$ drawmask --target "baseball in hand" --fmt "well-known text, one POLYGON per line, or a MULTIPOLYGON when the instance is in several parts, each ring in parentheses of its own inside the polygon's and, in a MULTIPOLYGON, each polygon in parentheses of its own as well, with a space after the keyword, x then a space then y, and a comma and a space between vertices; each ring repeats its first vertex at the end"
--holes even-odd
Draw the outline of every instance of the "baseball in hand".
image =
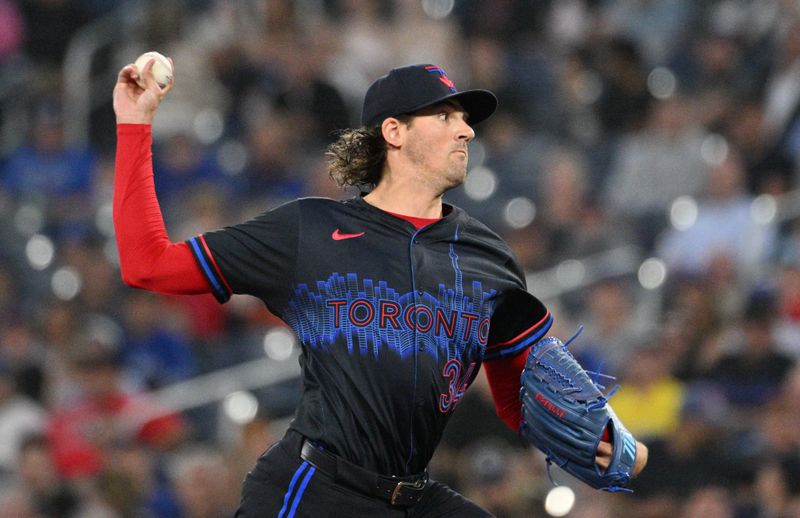
POLYGON ((134 63, 140 76, 137 82, 143 89, 145 87, 142 72, 145 66, 151 59, 155 59, 152 71, 155 79, 159 86, 163 88, 170 82, 173 76, 173 70, 171 62, 163 55, 154 51, 144 53, 138 57, 134 63))

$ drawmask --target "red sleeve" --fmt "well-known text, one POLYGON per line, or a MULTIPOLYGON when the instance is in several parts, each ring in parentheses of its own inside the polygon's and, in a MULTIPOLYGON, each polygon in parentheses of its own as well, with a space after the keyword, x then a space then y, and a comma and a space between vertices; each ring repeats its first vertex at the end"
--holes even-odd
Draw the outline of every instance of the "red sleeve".
POLYGON ((518 432, 521 422, 521 405, 519 397, 521 385, 520 378, 526 362, 530 348, 529 346, 520 353, 512 357, 500 358, 483 363, 497 413, 501 420, 513 430, 518 432))
POLYGON ((152 161, 152 134, 150 125, 140 124, 118 124, 117 129, 117 143, 115 167, 113 206, 113 215, 122 279, 127 285, 167 294, 188 294, 211 293, 211 287, 201 272, 187 243, 170 243, 154 188, 152 161))

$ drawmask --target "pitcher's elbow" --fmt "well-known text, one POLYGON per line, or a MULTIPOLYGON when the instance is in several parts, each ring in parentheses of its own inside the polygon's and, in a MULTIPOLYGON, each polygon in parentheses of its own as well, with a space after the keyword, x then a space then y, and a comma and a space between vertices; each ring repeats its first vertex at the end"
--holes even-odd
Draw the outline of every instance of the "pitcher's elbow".
POLYGON ((136 288, 144 288, 147 286, 149 278, 148 274, 141 268, 130 265, 125 265, 123 262, 120 269, 121 277, 124 284, 129 287, 136 288))

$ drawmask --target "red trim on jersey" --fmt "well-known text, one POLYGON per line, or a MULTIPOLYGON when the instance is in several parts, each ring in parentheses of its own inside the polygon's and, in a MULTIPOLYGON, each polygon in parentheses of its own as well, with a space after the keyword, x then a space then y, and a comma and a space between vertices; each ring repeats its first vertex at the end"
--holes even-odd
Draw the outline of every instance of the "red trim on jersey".
POLYGON ((384 211, 387 213, 404 220, 410 222, 417 230, 438 221, 443 218, 425 218, 409 216, 388 211, 384 211))
POLYGON ((198 238, 212 263, 213 266, 220 280, 222 281, 229 293, 232 293, 233 291, 221 271, 215 259, 208 246, 204 236, 200 235, 198 238))
POLYGON ((496 344, 488 345, 487 349, 495 348, 507 345, 520 340, 520 339, 534 331, 550 318, 550 314, 548 310, 542 319, 534 324, 530 327, 519 334, 513 338, 504 342, 496 344))
POLYGON ((123 281, 130 286, 168 294, 198 294, 212 292, 209 284, 196 264, 191 250, 185 242, 171 243, 168 237, 154 187, 152 162, 152 126, 145 124, 118 124, 113 203, 113 217, 123 281))
POLYGON ((528 347, 519 354, 509 358, 500 358, 483 363, 497 414, 504 423, 515 432, 519 430, 521 419, 521 407, 519 397, 521 385, 520 378, 526 363, 530 347, 528 347))

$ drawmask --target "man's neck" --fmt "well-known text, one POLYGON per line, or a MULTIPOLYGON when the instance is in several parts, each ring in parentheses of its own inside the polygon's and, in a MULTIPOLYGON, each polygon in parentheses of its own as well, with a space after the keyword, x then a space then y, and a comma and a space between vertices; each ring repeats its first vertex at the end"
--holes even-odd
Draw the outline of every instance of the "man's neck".
POLYGON ((378 208, 387 212, 420 218, 442 218, 442 196, 427 193, 418 186, 407 184, 401 184, 384 180, 364 197, 365 201, 378 208))

